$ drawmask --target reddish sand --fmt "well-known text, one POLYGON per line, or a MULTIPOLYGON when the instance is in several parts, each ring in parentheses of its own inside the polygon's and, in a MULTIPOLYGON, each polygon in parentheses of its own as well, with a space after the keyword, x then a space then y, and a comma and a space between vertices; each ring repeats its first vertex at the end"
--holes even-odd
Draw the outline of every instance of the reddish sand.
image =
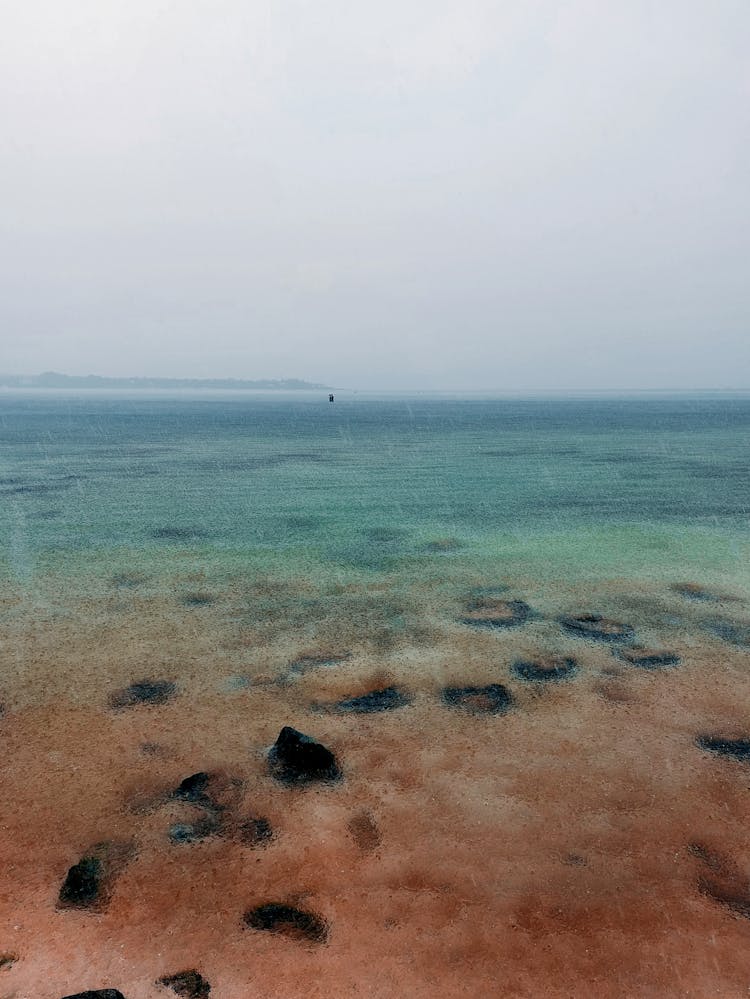
MULTIPOLYGON (((127 999, 173 996, 155 981, 193 967, 211 984, 215 999, 566 997, 741 997, 750 993, 750 765, 702 752, 694 743, 698 733, 750 736, 750 656, 693 629, 680 645, 678 631, 666 636, 684 659, 680 668, 644 671, 615 660, 610 648, 564 636, 550 617, 512 631, 473 631, 446 618, 428 642, 381 651, 355 646, 353 634, 325 635, 354 654, 334 668, 312 669, 293 683, 273 683, 291 657, 315 650, 309 636, 260 647, 251 633, 229 627, 212 606, 194 611, 132 596, 69 602, 68 613, 10 604, 4 646, 6 712, 1 722, 2 774, 0 953, 18 958, 0 968, 0 999, 56 999, 86 989, 119 988, 127 999), (198 770, 219 770, 244 782, 231 813, 268 817, 276 835, 267 845, 252 847, 227 834, 188 845, 169 842, 168 827, 195 814, 195 806, 173 801, 159 805, 159 794, 198 770), (336 753, 346 777, 337 785, 288 788, 268 775, 264 754, 286 723, 319 738, 336 753), (67 870, 102 840, 133 841, 136 851, 114 883, 111 898, 102 912, 60 910, 55 903, 67 870), (242 913, 269 900, 316 912, 330 924, 327 943, 313 944, 244 927, 242 913), (412 706, 368 716, 315 713, 310 704, 358 694, 392 681, 415 695, 412 706), (441 685, 507 683, 516 703, 505 716, 473 715, 443 704, 441 685), (546 685, 523 683, 509 674, 515 655, 575 653, 582 668, 571 681, 546 685), (146 677, 176 680, 180 694, 169 704, 112 711, 107 700, 117 688, 146 677), (242 672, 264 680, 236 693, 223 692, 221 678, 242 672)), ((600 589, 559 600, 560 613, 588 610, 600 589)), ((622 601, 619 616, 633 622, 638 600, 622 601)), ((618 611, 616 586, 603 612, 618 611)))

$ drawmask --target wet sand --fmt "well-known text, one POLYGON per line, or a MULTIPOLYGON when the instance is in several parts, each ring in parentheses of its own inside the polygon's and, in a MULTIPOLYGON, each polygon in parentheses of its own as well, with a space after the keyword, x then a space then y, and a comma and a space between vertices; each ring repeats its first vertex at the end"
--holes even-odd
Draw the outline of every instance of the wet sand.
POLYGON ((117 988, 129 999, 177 995, 156 981, 194 968, 218 997, 584 997, 742 996, 750 986, 750 848, 747 841, 750 762, 699 746, 700 737, 750 738, 750 652, 717 634, 716 621, 748 624, 746 593, 710 601, 672 587, 678 580, 539 581, 519 578, 387 579, 332 587, 308 579, 164 578, 154 582, 136 575, 129 582, 110 577, 84 590, 58 577, 40 579, 27 591, 7 586, 3 596, 2 858, 0 997, 56 999, 89 989, 117 988), (328 746, 341 768, 340 780, 282 784, 269 768, 267 754, 283 726, 291 726, 328 746), (678 654, 680 664, 646 669, 618 653, 618 645, 566 631, 560 618, 593 612, 633 626, 638 644, 678 654), (123 857, 94 906, 60 906, 59 894, 69 871, 101 843, 122 845, 123 857), (247 925, 245 914, 271 902, 313 915, 326 933, 272 932, 247 925), (488 596, 527 603, 530 615, 508 627, 466 624, 468 610, 488 596), (500 685, 511 694, 507 711, 485 711, 481 698, 463 706, 445 702, 444 689, 500 685), (550 657, 575 660, 577 669, 549 683, 513 666, 550 657), (129 685, 147 680, 175 684, 152 704, 121 696, 129 685), (381 710, 363 711, 357 698, 393 687, 406 695, 381 710), (173 794, 186 777, 203 772, 211 778, 207 797, 173 794), (248 836, 248 825, 261 818, 269 835, 248 836), (169 837, 175 827, 199 829, 195 838, 169 837))

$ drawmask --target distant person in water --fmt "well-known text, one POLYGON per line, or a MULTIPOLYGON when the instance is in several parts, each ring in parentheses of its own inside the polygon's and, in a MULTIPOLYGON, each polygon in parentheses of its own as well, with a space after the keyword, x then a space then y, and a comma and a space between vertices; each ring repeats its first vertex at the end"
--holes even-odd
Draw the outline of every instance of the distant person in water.
POLYGON ((329 403, 333 403, 334 401, 334 394, 332 393, 330 394, 329 395, 329 403))

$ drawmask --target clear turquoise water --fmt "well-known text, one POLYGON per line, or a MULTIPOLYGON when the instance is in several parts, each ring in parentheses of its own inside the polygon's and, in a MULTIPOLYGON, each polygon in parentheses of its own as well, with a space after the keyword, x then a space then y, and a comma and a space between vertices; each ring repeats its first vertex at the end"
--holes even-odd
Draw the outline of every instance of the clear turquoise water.
POLYGON ((0 398, 0 520, 3 573, 26 581, 42 572, 94 573, 138 561, 144 566, 230 566, 322 578, 488 571, 499 562, 504 570, 531 575, 576 577, 700 573, 747 583, 750 399, 521 400, 339 397, 333 406, 321 395, 186 397, 7 395, 0 398))

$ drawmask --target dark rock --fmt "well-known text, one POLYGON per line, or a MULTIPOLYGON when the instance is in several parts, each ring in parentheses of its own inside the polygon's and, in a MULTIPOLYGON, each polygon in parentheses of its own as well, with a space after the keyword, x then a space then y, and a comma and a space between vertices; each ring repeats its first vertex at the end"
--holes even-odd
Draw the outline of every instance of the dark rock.
POLYGON ((442 699, 447 705, 465 710, 471 713, 502 714, 509 710, 513 702, 512 696, 506 687, 501 684, 492 684, 484 686, 446 687, 442 690, 442 699))
POLYGON ((217 813, 228 811, 237 806, 241 796, 243 784, 241 780, 221 771, 206 772, 202 771, 185 777, 172 793, 173 798, 205 809, 217 813))
POLYGON ((511 667, 511 672, 518 678, 528 682, 556 682, 571 678, 578 670, 578 664, 574 658, 554 657, 546 657, 535 660, 516 660, 511 667))
POLYGON ((91 990, 64 997, 62 999, 126 999, 119 990, 113 989, 102 989, 100 990, 91 990))
POLYGON ((282 903, 266 903, 246 912, 244 916, 244 922, 253 929, 273 932, 299 939, 322 943, 327 939, 328 929, 326 922, 316 914, 298 909, 282 903))
POLYGON ((157 984, 170 988, 178 995, 184 999, 207 999, 211 991, 211 985, 195 970, 189 970, 172 975, 163 977, 158 980, 157 984))
POLYGON ((704 750, 745 762, 750 761, 750 739, 728 739, 723 737, 702 735, 696 739, 697 745, 704 750))
POLYGON ((309 736, 304 734, 289 726, 284 726, 269 754, 269 761, 273 775, 282 782, 291 783, 302 783, 319 780, 332 781, 341 778, 341 773, 334 754, 326 747, 309 736))
POLYGON ((97 857, 85 857, 70 868, 59 894, 59 905, 66 907, 87 908, 95 905, 99 900, 102 887, 103 868, 102 861, 97 857))
POLYGON ((394 686, 390 686, 358 696, 342 700, 331 706, 332 710, 343 713, 377 713, 395 709, 406 706, 411 703, 411 697, 394 686))
POLYGON ((254 846, 258 846, 268 842, 273 838, 273 829, 268 819, 262 817, 248 819, 240 823, 238 830, 239 836, 242 842, 254 846))
POLYGON ((619 649, 615 654, 630 665, 647 669, 656 669, 680 665, 681 659, 679 655, 672 651, 646 648, 642 646, 632 646, 619 649))
POLYGON ((531 608, 523 601, 486 598, 481 597, 472 601, 469 608, 461 618, 461 623, 471 626, 487 628, 507 628, 523 625, 529 618, 531 614, 531 608))
POLYGON ((176 684, 170 681, 144 680, 135 683, 115 693, 110 699, 110 705, 113 709, 118 710, 143 704, 150 705, 161 705, 174 698, 177 692, 176 684))
POLYGON ((173 793, 174 797, 191 803, 203 805, 211 806, 212 802, 207 792, 211 779, 209 773, 205 772, 197 772, 185 778, 182 781, 173 793))
POLYGON ((18 955, 14 953, 2 953, 0 956, 0 970, 12 967, 19 959, 18 955))
POLYGON ((565 630, 580 638, 609 642, 631 642, 635 634, 634 629, 629 625, 609 619, 597 614, 583 614, 574 616, 566 616, 560 619, 560 623, 565 630))
POLYGON ((114 880, 133 853, 132 845, 127 843, 106 842, 97 844, 76 864, 70 868, 59 892, 58 907, 97 910, 104 908, 109 900, 114 880))

